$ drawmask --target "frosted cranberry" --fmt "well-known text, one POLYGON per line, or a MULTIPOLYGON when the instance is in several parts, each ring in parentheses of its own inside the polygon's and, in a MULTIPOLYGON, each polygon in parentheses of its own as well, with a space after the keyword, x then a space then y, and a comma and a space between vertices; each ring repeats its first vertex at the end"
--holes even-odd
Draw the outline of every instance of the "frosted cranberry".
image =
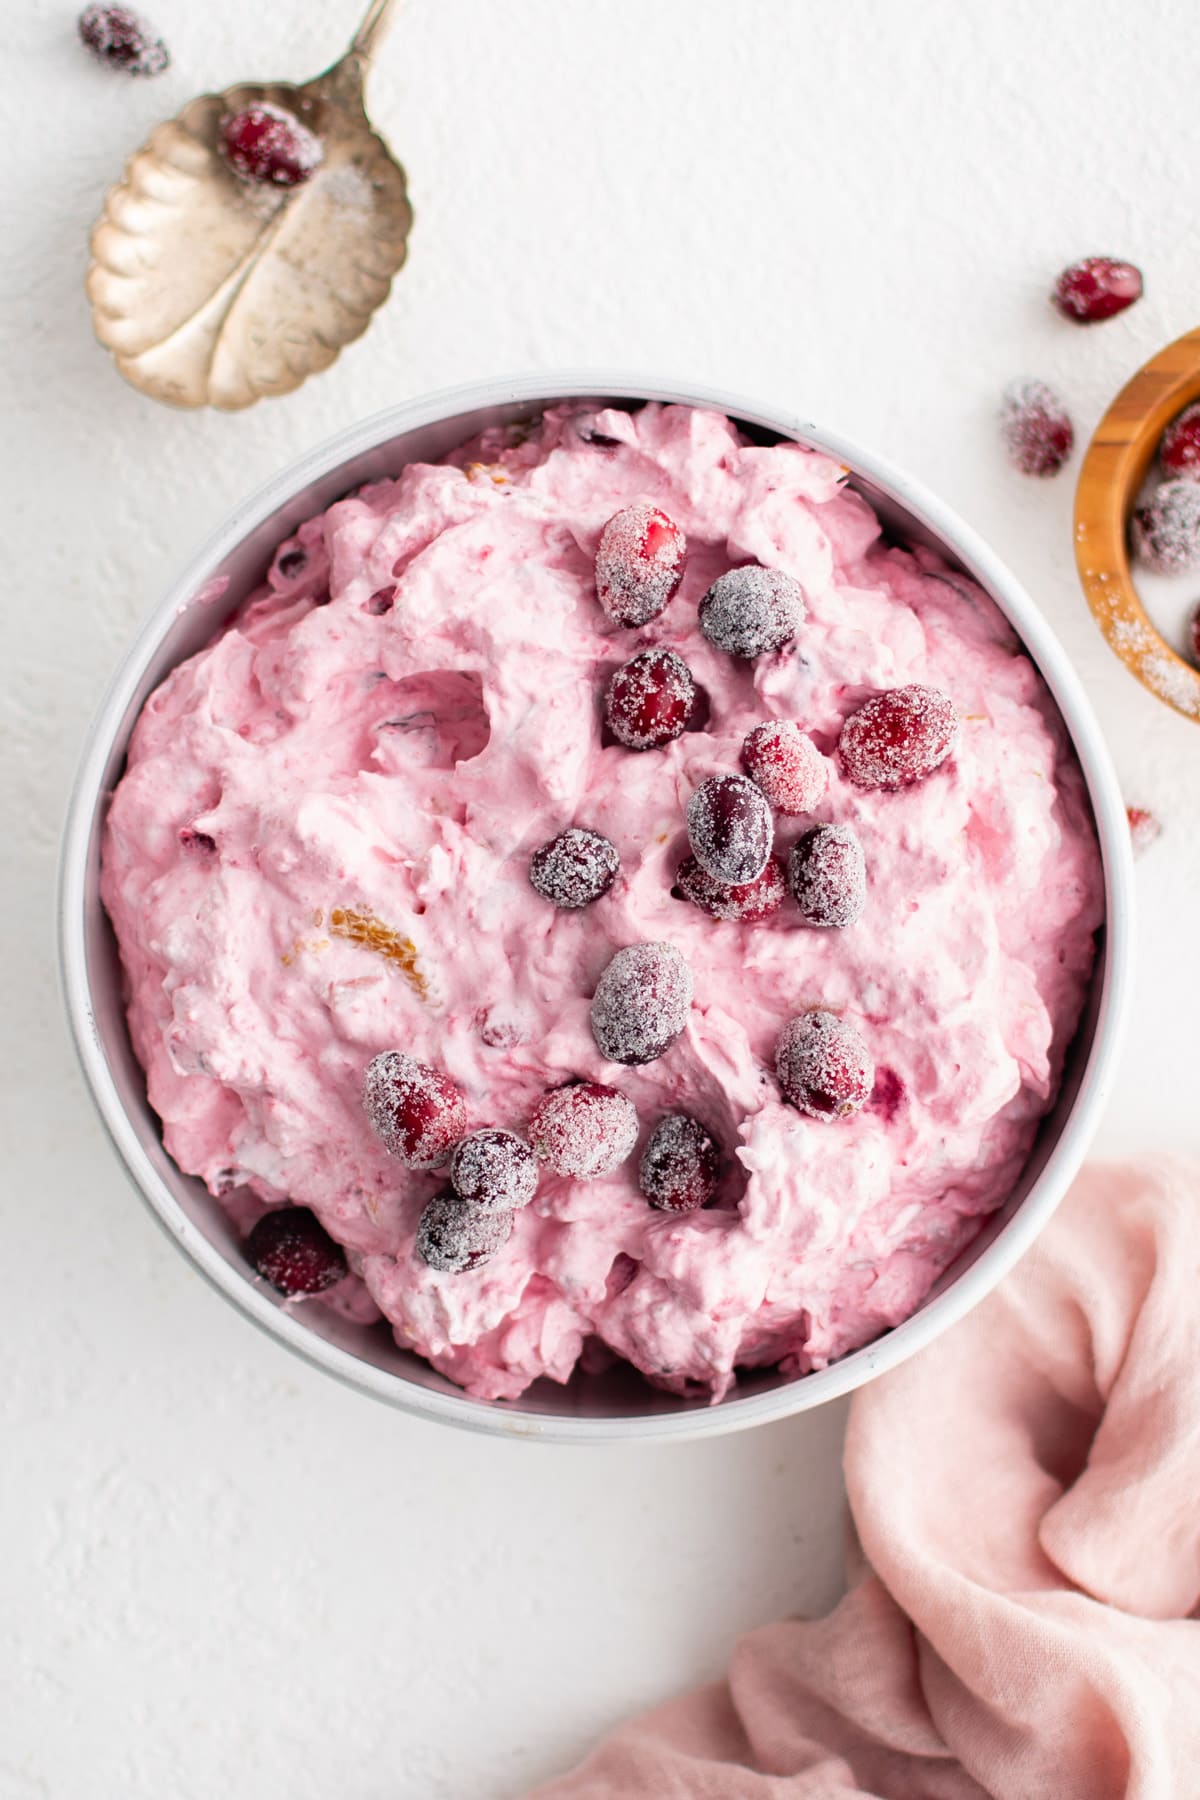
POLYGON ((303 1207, 288 1206, 264 1214, 252 1229, 246 1241, 246 1254, 257 1273, 283 1294, 290 1296, 313 1294, 327 1289, 345 1276, 348 1267, 343 1249, 328 1233, 313 1212, 303 1207))
POLYGON ((1147 503, 1135 511, 1130 529, 1134 552, 1145 567, 1162 574, 1183 574, 1200 563, 1200 482, 1184 478, 1165 482, 1157 488, 1147 503))
POLYGON ((703 633, 714 645, 739 658, 751 659, 778 649, 794 637, 807 612, 804 594, 799 582, 783 572, 753 565, 730 570, 709 587, 700 604, 699 621, 703 633))
POLYGON ((429 1267, 441 1273, 463 1273, 477 1268, 489 1261, 511 1236, 514 1216, 510 1211, 486 1211, 459 1198, 451 1190, 444 1190, 427 1203, 419 1221, 416 1239, 416 1252, 429 1267))
POLYGON ((596 594, 605 613, 616 624, 627 627, 642 626, 661 614, 680 586, 686 559, 686 540, 680 527, 660 508, 640 500, 613 516, 603 528, 595 561, 596 594))
POLYGON ((364 1106, 374 1130, 388 1150, 412 1169, 431 1169, 445 1163, 455 1143, 466 1133, 466 1110, 463 1095, 450 1079, 404 1053, 390 1050, 375 1057, 367 1068, 364 1090, 364 1106))
POLYGON ((309 179, 321 163, 324 153, 320 140, 289 111, 265 102, 253 102, 241 111, 223 116, 219 130, 221 151, 234 173, 249 182, 287 188, 297 187, 309 179))
POLYGON ((1200 602, 1198 602, 1191 614, 1188 625, 1188 638, 1190 651, 1193 662, 1200 666, 1200 602))
POLYGON ((1107 257, 1090 257, 1068 266, 1059 275, 1052 294, 1053 303, 1061 314, 1073 322, 1085 324, 1105 320, 1123 311, 1142 297, 1143 282, 1140 270, 1130 263, 1107 257))
POLYGON ((531 1200, 536 1189, 538 1176, 536 1159, 530 1145, 513 1133, 495 1128, 485 1128, 471 1133, 456 1145, 450 1164, 450 1181, 459 1197, 488 1212, 522 1208, 531 1200))
POLYGON ((540 847, 531 858, 529 874, 531 884, 538 893, 560 909, 575 910, 590 904, 609 890, 619 870, 620 860, 615 846, 599 833, 572 826, 540 847))
POLYGON ((742 766, 776 811, 793 816, 810 812, 824 796, 828 782, 828 765, 812 740, 791 721, 770 721, 757 726, 747 735, 742 748, 742 766))
POLYGON ((639 1185, 643 1196, 659 1209, 681 1213, 701 1208, 713 1197, 720 1170, 720 1150, 715 1140, 702 1124, 693 1117, 680 1114, 667 1116, 656 1126, 644 1149, 639 1169, 639 1185))
POLYGON ((671 650, 646 650, 633 657, 612 675, 605 697, 605 717, 610 730, 623 746, 639 751, 659 747, 681 735, 688 725, 697 697, 696 683, 686 663, 671 650))
POLYGON ((759 787, 743 776, 729 774, 708 778, 692 795, 687 806, 687 829, 691 849, 702 868, 720 882, 736 884, 755 882, 767 865, 773 841, 773 822, 769 806, 759 787))
POLYGON ((591 1082, 581 1082, 549 1092, 539 1104, 530 1121, 529 1137, 537 1156, 559 1175, 588 1179, 609 1174, 632 1153, 638 1134, 638 1117, 632 1102, 611 1087, 591 1082))
POLYGON ((840 756, 847 775, 860 786, 894 789, 919 781, 935 770, 950 755, 956 740, 959 722, 951 699, 939 690, 917 684, 875 694, 844 722, 839 741, 840 756))
POLYGON ((780 1035, 776 1052, 776 1075, 785 1098, 805 1114, 824 1120, 847 1116, 860 1110, 871 1095, 874 1084, 874 1064, 859 1032, 847 1021, 829 1012, 816 1010, 792 1019, 780 1035))
POLYGON ((635 944, 616 953, 600 976, 590 1013, 593 1036, 602 1054, 613 1061, 625 1064, 644 1064, 661 1056, 679 1036, 687 1021, 694 991, 691 967, 678 949, 665 941, 635 944))
POLYGON ((674 885, 679 895, 715 919, 748 923, 760 922, 776 913, 784 900, 786 888, 782 867, 774 857, 770 858, 760 876, 750 883, 731 884, 718 881, 706 872, 692 855, 679 864, 674 885))
POLYGON ((170 59, 166 46, 146 21, 128 8, 96 4, 87 6, 78 19, 78 29, 83 43, 99 58, 134 75, 153 76, 167 69, 170 59))
POLYGON ((864 910, 867 890, 866 866, 861 844, 852 826, 825 824, 810 829, 792 846, 788 860, 788 884, 805 921, 812 926, 842 928, 855 924, 864 910))
POLYGON ((1046 383, 1030 379, 1012 383, 1004 394, 1001 415, 1001 432, 1009 459, 1019 472, 1045 478, 1057 473, 1070 455, 1074 441, 1074 428, 1062 402, 1046 383))
POLYGON ((1168 426, 1160 443, 1159 459, 1165 474, 1175 477, 1200 478, 1200 402, 1195 402, 1183 410, 1168 426))
POLYGON ((1157 817, 1148 809, 1137 807, 1126 808, 1132 846, 1135 855, 1143 854, 1161 836, 1162 826, 1157 817))

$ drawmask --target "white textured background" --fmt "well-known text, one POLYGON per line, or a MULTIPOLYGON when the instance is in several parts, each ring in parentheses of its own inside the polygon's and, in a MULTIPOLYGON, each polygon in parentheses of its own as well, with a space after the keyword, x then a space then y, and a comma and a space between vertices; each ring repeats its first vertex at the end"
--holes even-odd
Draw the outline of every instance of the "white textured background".
POLYGON ((65 1043, 52 973, 51 914, 56 831, 85 722, 133 628, 193 545, 251 486, 334 429, 416 391, 515 368, 610 362, 684 374, 793 405, 909 465, 992 539, 1046 607, 1086 676, 1132 798, 1162 811, 1166 835, 1140 866, 1144 937, 1138 1006, 1106 1149, 1195 1141, 1194 1100, 1177 1078, 1195 1065, 1198 733, 1142 693, 1103 648, 1074 583, 1070 554, 1071 476, 1036 484, 1009 473, 993 438, 997 389, 1027 371, 1059 383, 1086 435, 1107 397, 1145 356, 1200 316, 1193 159, 1200 18, 1188 0, 1130 9, 1111 0, 507 0, 408 0, 372 82, 375 117, 408 165, 418 216, 411 264, 370 335, 301 393, 236 417, 172 415, 125 388, 92 342, 82 287, 88 225, 128 151, 193 92, 246 77, 311 75, 350 37, 356 0, 262 8, 239 0, 152 0, 176 61, 161 80, 139 83, 94 66, 73 41, 73 0, 5 6, 5 239, 0 278, 6 637, 0 769, 6 967, 0 1093, 5 1119, 0 1467, 0 1797, 65 1800, 505 1800, 573 1755, 622 1712, 717 1669, 735 1632, 788 1608, 825 1606, 839 1586, 841 1410, 704 1446, 601 1452, 476 1440, 394 1415, 290 1360, 207 1292, 152 1226, 102 1142, 65 1043), (1062 262, 1096 250, 1131 256, 1146 268, 1148 297, 1129 317, 1080 333, 1052 316, 1043 293, 1062 262))

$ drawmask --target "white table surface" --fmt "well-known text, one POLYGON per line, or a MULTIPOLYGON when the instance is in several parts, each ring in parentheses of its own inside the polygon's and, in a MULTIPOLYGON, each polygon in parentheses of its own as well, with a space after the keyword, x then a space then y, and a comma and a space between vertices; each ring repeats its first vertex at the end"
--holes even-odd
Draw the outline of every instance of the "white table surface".
POLYGON ((73 0, 34 0, 5 14, 8 221, 0 294, 7 635, 0 837, 7 925, 0 1098, 6 1121, 0 1479, 0 1798, 150 1800, 502 1800, 560 1766, 627 1711, 719 1669, 735 1633, 788 1609, 825 1607, 838 1591, 844 1519, 838 1459, 842 1409, 729 1439, 671 1448, 598 1451, 479 1440, 390 1413, 290 1359, 207 1291, 152 1225, 103 1142, 65 1040, 53 970, 51 916, 56 834, 84 725, 131 631, 194 544, 259 480, 338 427, 412 393, 499 371, 608 362, 682 374, 793 405, 908 465, 980 527, 1039 597, 1087 679, 1131 798, 1161 811, 1166 832, 1139 868, 1144 943, 1135 1017, 1105 1151, 1195 1142, 1194 1101, 1178 1076, 1195 1065, 1198 732, 1143 694, 1100 642, 1071 573, 1071 476, 1040 485, 1009 472, 992 419, 1002 383, 1030 371, 1060 384, 1085 435, 1124 376, 1200 314, 1192 174, 1200 16, 1182 0, 1131 13, 1113 0, 848 0, 826 7, 789 0, 409 0, 372 81, 375 117, 408 164, 418 215, 410 267, 369 336, 298 394, 239 416, 172 414, 125 388, 92 341, 82 286, 87 230, 127 151, 191 93, 248 75, 310 75, 350 36, 356 0, 261 9, 232 0, 152 0, 176 61, 164 78, 139 84, 93 66, 73 41, 73 0), (1043 295, 1062 262, 1096 250, 1131 256, 1146 268, 1148 296, 1128 317, 1085 333, 1057 321, 1043 295))

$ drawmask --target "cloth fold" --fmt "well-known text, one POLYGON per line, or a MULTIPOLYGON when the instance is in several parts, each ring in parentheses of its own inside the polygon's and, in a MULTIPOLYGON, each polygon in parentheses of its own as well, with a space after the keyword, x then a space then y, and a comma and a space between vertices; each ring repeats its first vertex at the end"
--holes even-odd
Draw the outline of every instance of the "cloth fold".
POLYGON ((1200 1624, 1191 1615, 1200 1600, 1200 1168, 1160 1159, 1141 1167, 1093 1167, 1080 1178, 1046 1232, 1001 1288, 939 1342, 854 1397, 844 1465, 856 1533, 848 1595, 825 1620, 780 1622, 749 1634, 736 1646, 727 1680, 667 1704, 606 1740, 578 1770, 537 1790, 536 1800, 1052 1800, 1200 1800, 1200 1624))

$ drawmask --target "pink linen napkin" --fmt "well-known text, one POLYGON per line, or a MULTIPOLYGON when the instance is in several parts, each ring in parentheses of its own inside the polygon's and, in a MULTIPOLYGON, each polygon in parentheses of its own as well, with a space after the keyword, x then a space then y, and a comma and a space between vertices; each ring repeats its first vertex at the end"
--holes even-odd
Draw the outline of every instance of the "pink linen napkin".
POLYGON ((1190 1616, 1200 1599, 1200 1169, 1159 1160, 1146 1167, 1093 1168, 1080 1178, 1045 1234, 999 1291, 936 1344, 854 1398, 844 1464, 858 1539, 846 1599, 823 1621, 785 1621, 751 1633, 736 1646, 727 1680, 667 1705, 615 1733, 576 1771, 537 1790, 536 1800, 947 1800, 1200 1800, 1200 1624, 1190 1616))

